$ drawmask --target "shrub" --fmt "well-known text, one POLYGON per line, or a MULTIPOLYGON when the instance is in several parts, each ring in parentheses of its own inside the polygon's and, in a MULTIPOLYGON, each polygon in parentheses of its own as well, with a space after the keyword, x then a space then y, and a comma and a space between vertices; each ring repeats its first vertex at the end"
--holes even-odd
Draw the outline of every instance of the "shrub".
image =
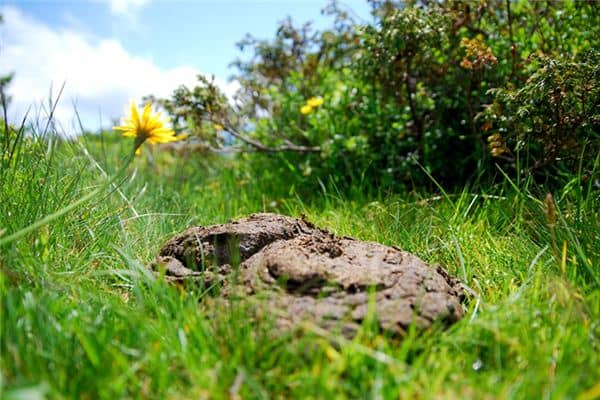
POLYGON ((575 57, 563 57, 559 59, 543 57, 538 60, 539 67, 529 78, 522 87, 507 87, 493 90, 495 100, 482 115, 482 119, 488 122, 486 126, 490 133, 490 148, 494 155, 507 161, 524 175, 535 175, 544 180, 553 180, 561 172, 577 173, 580 165, 586 175, 592 174, 594 161, 600 150, 600 88, 598 84, 600 77, 600 52, 590 51, 575 57))
POLYGON ((170 113, 183 120, 203 140, 217 146, 242 145, 241 149, 272 153, 282 151, 286 156, 272 157, 244 156, 266 168, 291 175, 295 183, 313 185, 332 177, 341 187, 356 184, 358 179, 376 188, 431 184, 431 176, 446 186, 463 185, 471 179, 489 180, 496 174, 495 163, 503 164, 512 174, 530 174, 542 180, 561 171, 572 172, 581 156, 586 167, 591 161, 588 155, 597 149, 597 53, 600 43, 600 17, 593 3, 483 0, 478 2, 413 2, 371 1, 374 24, 358 24, 334 2, 325 10, 335 17, 332 28, 319 33, 306 24, 296 28, 290 19, 283 22, 272 41, 246 37, 239 48, 251 51, 251 58, 234 62, 241 87, 234 105, 227 102, 212 82, 203 77, 195 89, 180 88, 165 104, 170 113), (307 103, 315 97, 324 101, 314 108, 307 103), (215 125, 232 134, 224 134, 215 125))

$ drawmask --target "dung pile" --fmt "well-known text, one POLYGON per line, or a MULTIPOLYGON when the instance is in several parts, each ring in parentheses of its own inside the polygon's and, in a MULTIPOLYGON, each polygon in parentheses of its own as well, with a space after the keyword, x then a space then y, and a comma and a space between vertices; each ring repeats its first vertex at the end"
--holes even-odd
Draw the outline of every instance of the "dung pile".
POLYGON ((462 318, 464 294, 463 287, 442 268, 430 266, 411 254, 393 247, 336 236, 304 220, 273 214, 254 214, 247 218, 223 224, 206 227, 192 227, 174 237, 163 246, 153 266, 154 270, 163 269, 168 280, 184 284, 195 283, 208 288, 217 286, 219 298, 228 299, 234 291, 255 299, 268 310, 276 311, 278 326, 291 327, 302 321, 309 321, 327 329, 339 329, 347 336, 353 335, 372 308, 382 329, 401 336, 412 322, 420 328, 426 328, 438 319, 449 324, 462 318))

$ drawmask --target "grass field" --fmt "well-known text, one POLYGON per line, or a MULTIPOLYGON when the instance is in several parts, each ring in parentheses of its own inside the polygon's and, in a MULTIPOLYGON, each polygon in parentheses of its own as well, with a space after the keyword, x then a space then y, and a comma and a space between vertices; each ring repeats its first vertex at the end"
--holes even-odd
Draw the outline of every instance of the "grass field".
POLYGON ((600 200, 591 183, 580 186, 577 178, 546 200, 545 191, 527 182, 509 181, 492 189, 468 187, 458 192, 387 194, 371 193, 359 187, 343 192, 324 182, 321 192, 306 194, 270 173, 224 158, 146 150, 129 165, 123 179, 104 189, 107 181, 122 165, 132 144, 114 134, 81 137, 76 141, 61 141, 42 134, 24 139, 3 132, 0 200, 1 398, 244 398, 468 398, 593 399, 600 395, 600 268, 600 200), (250 320, 241 304, 209 311, 197 305, 204 293, 181 291, 148 274, 145 266, 169 237, 191 225, 208 225, 262 210, 297 216, 304 213, 310 220, 339 234, 400 246, 430 263, 440 263, 477 293, 469 302, 466 318, 446 330, 439 326, 425 332, 410 331, 403 340, 388 338, 367 324, 352 342, 312 329, 286 335, 272 331, 269 320, 250 320), (91 194, 88 201, 14 240, 9 236, 91 194))

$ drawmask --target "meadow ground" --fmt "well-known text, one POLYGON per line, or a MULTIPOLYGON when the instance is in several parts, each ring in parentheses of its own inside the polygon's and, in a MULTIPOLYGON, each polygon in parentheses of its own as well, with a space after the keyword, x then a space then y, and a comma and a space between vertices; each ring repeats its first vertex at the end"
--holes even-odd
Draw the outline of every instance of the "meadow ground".
POLYGON ((119 169, 132 144, 109 134, 67 142, 45 137, 19 139, 4 132, 0 194, 1 398, 15 398, 509 398, 592 399, 600 394, 600 290, 600 200, 592 182, 580 186, 578 176, 547 201, 544 191, 527 182, 509 181, 490 190, 475 186, 456 192, 387 194, 360 187, 341 193, 332 183, 322 183, 320 192, 307 194, 281 178, 230 159, 145 150, 110 189, 94 191, 119 169), (336 233, 398 246, 433 264, 438 262, 474 290, 465 318, 448 329, 438 326, 425 332, 409 331, 404 340, 391 339, 367 322, 355 340, 347 341, 310 328, 302 332, 275 335, 268 320, 248 319, 243 303, 212 313, 197 305, 205 293, 179 290, 150 275, 145 267, 168 238, 189 226, 214 224, 262 210, 306 218, 336 233), (18 238, 10 239, 10 235, 67 206, 92 192, 90 200, 18 238))

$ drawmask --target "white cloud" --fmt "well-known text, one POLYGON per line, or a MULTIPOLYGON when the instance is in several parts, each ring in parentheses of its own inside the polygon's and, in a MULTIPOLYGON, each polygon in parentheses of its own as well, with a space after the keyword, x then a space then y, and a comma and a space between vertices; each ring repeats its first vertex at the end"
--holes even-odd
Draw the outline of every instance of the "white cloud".
POLYGON ((115 15, 124 16, 130 17, 139 9, 150 0, 96 0, 103 3, 107 3, 110 7, 111 13, 115 15))
MULTIPOLYGON (((50 87, 54 88, 55 96, 64 81, 65 88, 55 114, 66 134, 76 133, 74 103, 86 129, 95 130, 99 128, 101 113, 104 126, 108 126, 112 119, 121 115, 130 100, 140 101, 141 97, 150 94, 160 97, 167 97, 181 84, 192 86, 196 81, 197 70, 189 65, 168 69, 160 68, 147 59, 129 54, 117 40, 91 38, 73 30, 56 30, 26 16, 18 9, 11 7, 2 7, 0 12, 4 17, 4 23, 0 28, 3 32, 2 37, 0 75, 14 70, 15 76, 7 91, 12 97, 9 116, 12 122, 18 122, 29 106, 35 103, 47 102, 50 87)), ((227 83, 222 80, 217 82, 230 98, 237 87, 237 83, 227 83)))

